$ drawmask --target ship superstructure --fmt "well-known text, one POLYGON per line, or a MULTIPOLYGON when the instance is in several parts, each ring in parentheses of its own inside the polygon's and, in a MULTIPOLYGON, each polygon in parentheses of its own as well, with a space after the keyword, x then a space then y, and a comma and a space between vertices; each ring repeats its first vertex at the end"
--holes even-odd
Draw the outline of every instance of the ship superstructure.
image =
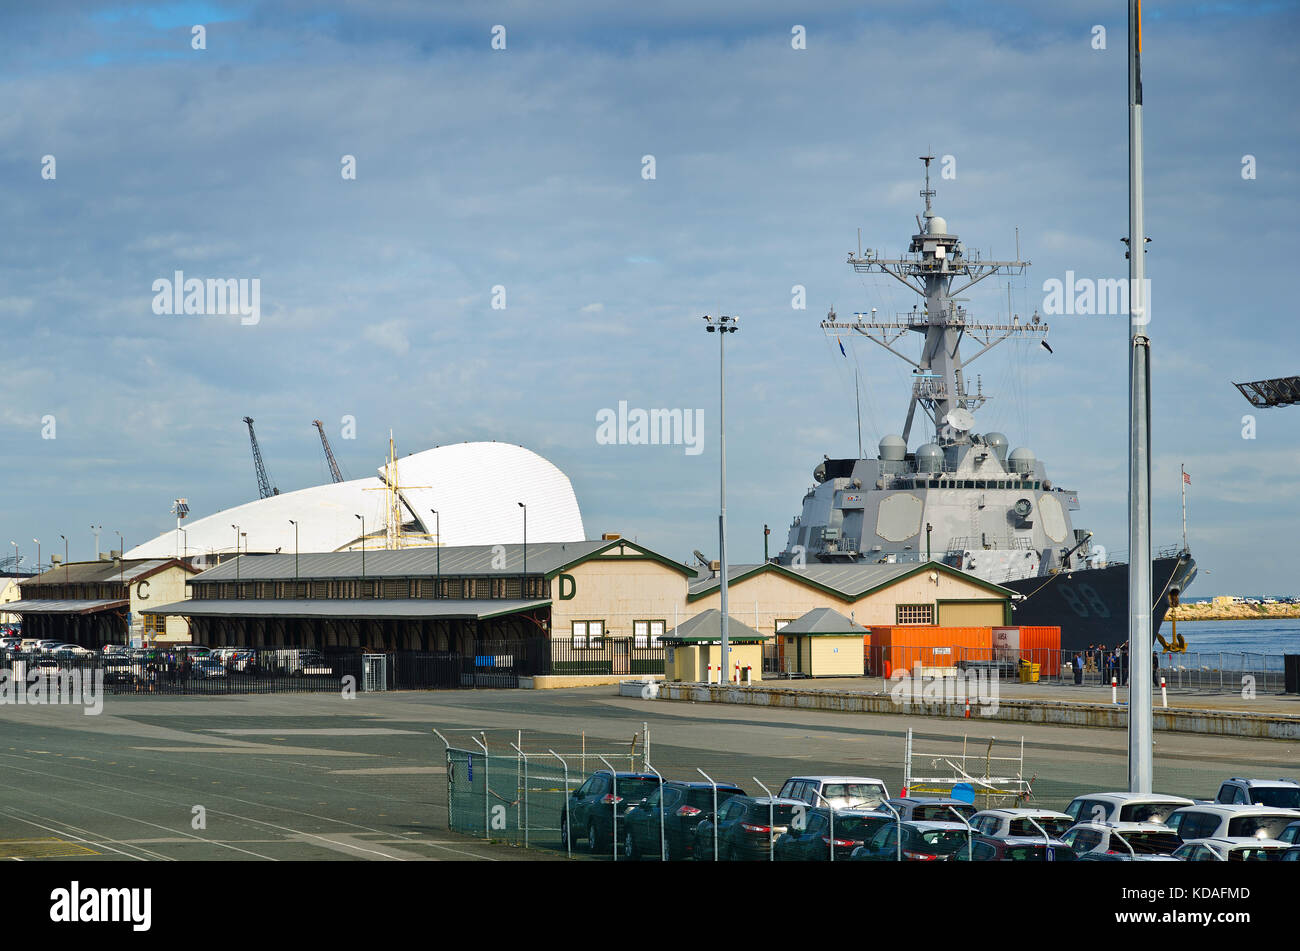
MULTIPOLYGON (((967 247, 934 210, 929 171, 933 156, 920 157, 925 166, 924 210, 905 256, 890 259, 871 251, 849 252, 848 262, 857 273, 886 273, 922 298, 912 310, 881 320, 873 312, 842 321, 832 309, 821 325, 826 333, 860 333, 912 367, 911 398, 902 432, 881 438, 877 458, 823 458, 776 561, 793 566, 817 562, 862 563, 940 561, 1025 594, 1016 607, 1017 623, 1061 623, 1078 618, 1070 644, 1090 632, 1096 640, 1119 640, 1109 628, 1125 617, 1127 592, 1123 565, 1107 565, 1104 550, 1091 544, 1091 532, 1074 527, 1072 514, 1080 509, 1078 492, 1053 483, 1043 462, 1029 447, 1012 448, 1002 432, 977 432, 975 414, 989 399, 978 380, 970 388, 967 369, 981 356, 1011 337, 1046 339, 1050 327, 1035 314, 1023 321, 1011 313, 1003 324, 975 320, 963 305, 963 293, 992 275, 1021 276, 1030 262, 1017 260, 986 260, 967 247), (919 355, 904 342, 910 333, 922 338, 919 355)), ((1185 551, 1163 553, 1155 560, 1156 624, 1163 617, 1169 592, 1183 590, 1195 574, 1195 563, 1185 551)))

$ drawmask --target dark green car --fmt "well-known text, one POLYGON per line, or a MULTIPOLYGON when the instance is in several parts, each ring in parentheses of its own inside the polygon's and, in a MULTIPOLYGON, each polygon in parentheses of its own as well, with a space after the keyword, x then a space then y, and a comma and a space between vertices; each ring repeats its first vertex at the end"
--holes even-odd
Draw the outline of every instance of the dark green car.
MULTIPOLYGON (((711 784, 699 782, 665 781, 661 792, 657 788, 643 804, 633 807, 624 815, 624 858, 635 859, 644 856, 655 858, 660 857, 661 815, 662 821, 663 850, 668 861, 692 858, 695 828, 700 822, 712 817, 714 808, 714 792, 711 784)), ((719 808, 731 798, 746 795, 741 787, 729 784, 718 784, 716 801, 719 808)))
MULTIPOLYGON (((793 819, 790 829, 776 841, 774 848, 776 861, 831 861, 832 814, 825 808, 808 809, 806 816, 793 819)), ((836 862, 848 859, 854 849, 866 844, 883 825, 896 823, 895 818, 887 813, 861 810, 837 810, 834 814, 833 831, 836 862)))

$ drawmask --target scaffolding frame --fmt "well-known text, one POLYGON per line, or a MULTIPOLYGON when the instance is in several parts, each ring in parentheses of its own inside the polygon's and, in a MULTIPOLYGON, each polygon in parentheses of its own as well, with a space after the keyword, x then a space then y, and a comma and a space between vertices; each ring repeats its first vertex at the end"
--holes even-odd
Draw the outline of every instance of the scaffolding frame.
POLYGON ((907 795, 928 795, 950 797, 954 786, 963 783, 971 784, 977 796, 984 796, 984 809, 1029 802, 1033 797, 1032 779, 1024 779, 1024 737, 1019 738, 1018 754, 1013 756, 993 756, 993 747, 997 737, 990 737, 983 753, 971 750, 968 735, 961 738, 961 752, 917 750, 914 743, 913 730, 909 727, 906 737, 904 772, 904 785, 907 795), (914 763, 917 759, 932 770, 947 765, 953 775, 915 775, 914 763), (994 775, 995 766, 1000 771, 1009 775, 994 775))

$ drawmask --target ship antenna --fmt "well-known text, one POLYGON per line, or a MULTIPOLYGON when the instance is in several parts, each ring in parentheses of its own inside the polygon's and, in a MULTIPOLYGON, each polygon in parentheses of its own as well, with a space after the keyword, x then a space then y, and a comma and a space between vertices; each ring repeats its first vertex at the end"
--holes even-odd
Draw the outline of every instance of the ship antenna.
POLYGON ((934 155, 924 155, 919 158, 925 163, 925 188, 919 193, 925 200, 925 217, 929 218, 933 216, 931 205, 931 199, 938 193, 930 187, 929 167, 934 158, 934 155))

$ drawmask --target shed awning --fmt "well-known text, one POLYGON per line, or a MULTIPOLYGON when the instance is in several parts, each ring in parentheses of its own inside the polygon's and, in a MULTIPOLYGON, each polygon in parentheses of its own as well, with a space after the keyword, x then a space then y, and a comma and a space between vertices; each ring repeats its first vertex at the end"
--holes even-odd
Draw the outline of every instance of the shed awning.
POLYGON ((88 600, 30 599, 22 599, 0 605, 0 609, 7 612, 22 614, 89 614, 130 606, 127 599, 88 600))
POLYGON ((189 600, 143 609, 142 614, 195 617, 282 617, 336 619, 465 620, 484 620, 550 606, 551 600, 429 599, 207 599, 189 600))

